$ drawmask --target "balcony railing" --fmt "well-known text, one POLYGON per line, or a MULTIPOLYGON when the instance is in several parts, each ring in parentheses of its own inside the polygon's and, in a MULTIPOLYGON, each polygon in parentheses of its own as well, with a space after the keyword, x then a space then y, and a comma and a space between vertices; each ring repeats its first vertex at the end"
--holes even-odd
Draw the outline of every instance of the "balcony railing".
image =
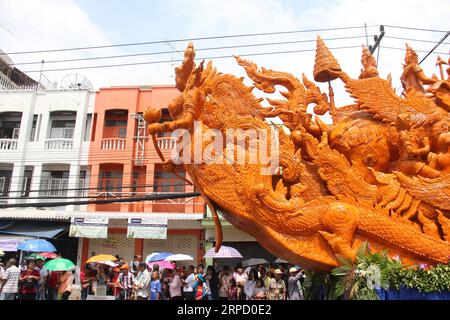
POLYGON ((58 138, 54 139, 46 139, 45 144, 45 149, 50 150, 65 150, 72 149, 73 147, 73 139, 69 139, 58 138))
POLYGON ((103 138, 101 144, 101 149, 104 150, 121 150, 125 149, 125 145, 126 139, 124 138, 103 138))
POLYGON ((17 145, 18 143, 17 139, 0 139, 0 150, 15 150, 17 149, 17 145))
POLYGON ((157 140, 158 147, 162 150, 170 150, 175 148, 176 144, 176 138, 170 137, 158 137, 157 140))

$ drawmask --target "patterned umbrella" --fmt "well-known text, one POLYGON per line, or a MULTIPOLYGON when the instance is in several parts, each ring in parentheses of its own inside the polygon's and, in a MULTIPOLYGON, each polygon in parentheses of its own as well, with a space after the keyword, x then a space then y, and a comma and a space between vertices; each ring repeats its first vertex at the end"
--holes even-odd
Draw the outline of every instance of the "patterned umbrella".
POLYGON ((243 257, 235 248, 226 246, 221 246, 220 250, 216 253, 214 248, 209 249, 204 256, 204 258, 243 258, 243 257))

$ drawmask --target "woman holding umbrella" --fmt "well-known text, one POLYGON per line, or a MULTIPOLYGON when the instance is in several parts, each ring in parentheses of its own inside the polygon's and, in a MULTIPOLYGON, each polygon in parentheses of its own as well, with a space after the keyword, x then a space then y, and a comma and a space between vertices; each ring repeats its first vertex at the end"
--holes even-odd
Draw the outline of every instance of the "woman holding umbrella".
POLYGON ((27 265, 27 269, 22 271, 20 279, 21 286, 21 292, 22 300, 36 300, 37 284, 40 279, 40 272, 35 269, 36 265, 35 260, 29 260, 27 265))

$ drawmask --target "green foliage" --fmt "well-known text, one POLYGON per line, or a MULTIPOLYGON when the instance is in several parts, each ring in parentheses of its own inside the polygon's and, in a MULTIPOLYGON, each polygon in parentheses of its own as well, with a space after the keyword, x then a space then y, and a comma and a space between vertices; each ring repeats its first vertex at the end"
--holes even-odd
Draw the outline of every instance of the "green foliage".
POLYGON ((414 288, 426 293, 437 291, 450 290, 450 262, 447 264, 439 264, 431 269, 424 265, 416 266, 407 266, 403 264, 399 258, 395 259, 388 258, 387 251, 372 253, 369 248, 366 242, 357 250, 355 261, 337 255, 340 265, 332 270, 330 274, 318 273, 310 271, 307 274, 308 283, 305 287, 304 293, 306 299, 319 299, 319 289, 327 288, 327 299, 372 300, 377 300, 378 298, 374 290, 378 288, 399 290, 401 287, 414 288))

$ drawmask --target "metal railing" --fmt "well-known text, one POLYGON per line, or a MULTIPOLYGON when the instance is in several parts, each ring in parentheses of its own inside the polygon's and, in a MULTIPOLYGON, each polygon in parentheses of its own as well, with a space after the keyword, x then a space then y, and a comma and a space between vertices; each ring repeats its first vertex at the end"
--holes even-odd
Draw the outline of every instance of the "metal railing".
POLYGON ((101 144, 101 149, 104 150, 121 150, 125 149, 126 138, 103 138, 101 144))
POLYGON ((45 149, 50 150, 65 150, 72 149, 73 147, 73 139, 69 139, 58 138, 54 139, 46 139, 45 144, 45 149))
POLYGON ((16 139, 0 139, 0 150, 16 150, 17 148, 18 140, 16 139))

